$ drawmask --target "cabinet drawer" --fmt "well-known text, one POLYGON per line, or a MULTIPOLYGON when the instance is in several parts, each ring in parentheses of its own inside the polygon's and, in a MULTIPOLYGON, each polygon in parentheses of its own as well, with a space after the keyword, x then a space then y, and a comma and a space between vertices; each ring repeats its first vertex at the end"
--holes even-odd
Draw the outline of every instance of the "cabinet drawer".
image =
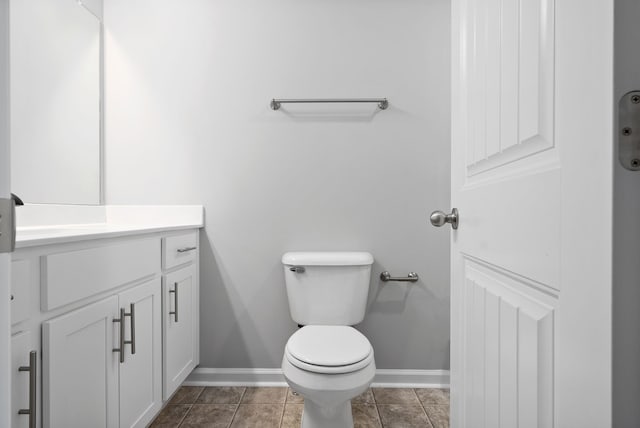
POLYGON ((160 272, 160 245, 159 238, 130 241, 123 243, 85 249, 71 252, 54 254, 43 256, 42 265, 43 272, 42 295, 42 308, 44 312, 64 305, 155 274, 160 272))
POLYGON ((31 273, 30 271, 31 265, 29 260, 17 260, 12 262, 11 267, 11 302, 10 306, 11 316, 11 325, 16 324, 29 318, 30 314, 31 292, 31 273))
POLYGON ((198 231, 193 231, 184 234, 163 238, 163 269, 167 270, 177 266, 191 262, 195 260, 198 252, 198 231))

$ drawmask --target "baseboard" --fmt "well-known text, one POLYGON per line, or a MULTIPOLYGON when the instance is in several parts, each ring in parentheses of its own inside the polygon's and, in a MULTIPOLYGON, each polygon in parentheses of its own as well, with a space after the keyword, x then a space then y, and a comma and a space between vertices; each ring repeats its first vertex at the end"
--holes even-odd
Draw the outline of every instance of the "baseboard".
MULTIPOLYGON (((196 368, 189 376, 184 384, 192 386, 287 386, 281 369, 222 368, 196 368)), ((408 370, 378 369, 372 385, 373 387, 412 388, 449 388, 449 370, 408 370)))

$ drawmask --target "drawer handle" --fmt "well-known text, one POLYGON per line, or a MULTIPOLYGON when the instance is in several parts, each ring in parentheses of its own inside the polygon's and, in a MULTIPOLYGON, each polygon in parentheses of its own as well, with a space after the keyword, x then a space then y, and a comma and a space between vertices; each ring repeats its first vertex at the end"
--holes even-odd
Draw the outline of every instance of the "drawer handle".
POLYGON ((37 378, 37 351, 31 351, 29 355, 29 366, 22 366, 17 369, 21 372, 25 371, 29 372, 29 409, 20 409, 17 414, 24 415, 29 415, 29 428, 36 428, 36 420, 37 378))
POLYGON ((179 253, 183 253, 195 250, 198 248, 195 246, 191 247, 185 247, 177 249, 178 254, 179 253))
POLYGON ((130 307, 130 312, 128 313, 125 312, 124 315, 126 317, 130 317, 130 334, 131 340, 127 341, 125 339, 124 344, 131 344, 131 353, 133 356, 136 352, 135 345, 136 340, 135 339, 135 304, 131 302, 130 307))
POLYGON ((170 311, 169 313, 170 315, 174 315, 174 320, 177 324, 178 320, 178 282, 174 282, 174 288, 173 290, 169 290, 169 293, 173 293, 174 295, 174 311, 170 311))
POLYGON ((119 343, 119 348, 114 348, 112 352, 116 352, 120 353, 119 358, 120 363, 124 363, 124 348, 125 342, 124 338, 125 332, 125 325, 124 321, 125 315, 125 309, 121 307, 120 312, 120 318, 114 318, 113 321, 115 323, 120 323, 119 334, 120 332, 119 343))

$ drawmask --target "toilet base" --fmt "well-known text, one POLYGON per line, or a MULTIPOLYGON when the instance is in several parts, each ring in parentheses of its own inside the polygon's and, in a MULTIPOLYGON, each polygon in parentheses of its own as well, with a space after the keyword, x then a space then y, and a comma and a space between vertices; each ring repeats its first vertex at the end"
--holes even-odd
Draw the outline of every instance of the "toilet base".
POLYGON ((349 400, 335 407, 329 408, 323 407, 316 404, 309 400, 305 400, 302 418, 301 428, 325 428, 329 427, 336 428, 354 428, 351 405, 351 401, 349 400))

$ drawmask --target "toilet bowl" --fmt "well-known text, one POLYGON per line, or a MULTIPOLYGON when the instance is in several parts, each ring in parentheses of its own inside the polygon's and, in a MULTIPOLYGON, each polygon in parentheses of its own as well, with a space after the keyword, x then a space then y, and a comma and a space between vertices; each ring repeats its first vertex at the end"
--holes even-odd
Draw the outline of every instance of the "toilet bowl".
POLYGON ((366 337, 351 326, 335 326, 313 325, 302 328, 292 335, 286 345, 282 366, 284 375, 291 388, 305 398, 302 422, 302 428, 353 428, 351 399, 364 392, 372 382, 376 370, 372 348, 366 337))
POLYGON ((291 252, 283 255, 282 260, 291 317, 299 325, 304 326, 290 337, 284 351, 282 367, 285 378, 293 390, 305 398, 302 419, 302 428, 352 428, 351 399, 365 391, 371 383, 375 374, 374 350, 367 338, 353 327, 364 320, 369 289, 373 256, 367 252, 291 252))

